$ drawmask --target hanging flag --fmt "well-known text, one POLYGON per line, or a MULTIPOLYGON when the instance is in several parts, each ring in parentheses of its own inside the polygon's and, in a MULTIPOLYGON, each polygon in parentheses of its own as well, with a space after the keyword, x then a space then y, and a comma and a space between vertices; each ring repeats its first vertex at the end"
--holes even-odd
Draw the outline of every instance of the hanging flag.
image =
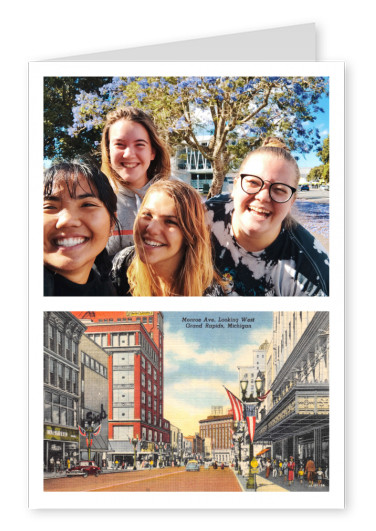
POLYGON ((99 426, 93 431, 92 435, 95 436, 99 435, 99 434, 101 430, 101 424, 99 424, 99 426))
POLYGON ((261 397, 257 397, 257 400, 261 402, 261 401, 265 400, 268 395, 269 394, 271 390, 269 389, 266 394, 259 396, 261 397))
POLYGON ((235 421, 238 421, 243 420, 243 405, 241 401, 230 391, 225 387, 225 389, 227 393, 230 400, 231 405, 233 412, 233 417, 235 421))
POLYGON ((252 443, 253 441, 254 435, 255 433, 256 421, 256 408, 257 404, 245 404, 245 415, 247 423, 250 439, 252 443))
POLYGON ((84 437, 88 436, 87 435, 86 430, 80 426, 78 426, 80 435, 84 437))

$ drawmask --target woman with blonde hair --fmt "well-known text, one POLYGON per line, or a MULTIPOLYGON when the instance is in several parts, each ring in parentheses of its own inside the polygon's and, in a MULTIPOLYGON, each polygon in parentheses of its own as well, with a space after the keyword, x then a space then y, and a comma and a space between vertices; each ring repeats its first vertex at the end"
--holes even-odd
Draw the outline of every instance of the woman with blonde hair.
POLYGON ((147 113, 131 106, 116 109, 107 115, 101 143, 102 170, 109 179, 117 196, 117 207, 118 219, 121 227, 120 231, 113 232, 109 240, 107 248, 111 257, 123 248, 133 244, 133 226, 136 215, 146 191, 152 184, 161 179, 168 179, 170 175, 170 156, 167 146, 159 134, 157 128, 152 119, 147 113))
POLYGON ((119 295, 146 296, 182 296, 223 295, 222 289, 223 283, 213 268, 210 232, 206 222, 205 209, 198 192, 192 186, 180 181, 162 180, 154 184, 146 193, 135 221, 134 228, 135 246, 124 249, 115 256, 113 263, 112 279, 117 289, 119 295))
POLYGON ((228 279, 233 286, 233 294, 245 296, 327 296, 329 292, 329 258, 321 244, 304 228, 291 217, 291 209, 296 197, 300 175, 298 165, 285 144, 277 138, 269 137, 264 140, 263 145, 246 156, 234 181, 234 187, 231 195, 220 195, 207 201, 206 205, 209 211, 213 241, 215 250, 215 264, 220 274, 228 279))

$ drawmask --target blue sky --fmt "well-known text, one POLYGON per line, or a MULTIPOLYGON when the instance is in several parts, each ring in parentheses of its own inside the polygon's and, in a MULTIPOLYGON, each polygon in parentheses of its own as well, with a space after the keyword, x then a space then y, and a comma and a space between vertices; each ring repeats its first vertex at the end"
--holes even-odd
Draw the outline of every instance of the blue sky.
MULTIPOLYGON (((313 124, 319 131, 321 139, 321 143, 329 134, 329 97, 325 96, 322 96, 319 102, 319 106, 323 108, 324 113, 318 113, 316 116, 316 120, 313 124)), ((320 160, 316 155, 317 154, 313 151, 308 154, 303 155, 299 153, 293 152, 292 153, 294 156, 299 155, 298 166, 302 168, 309 167, 311 168, 322 164, 320 160)), ((312 123, 308 125, 312 128, 312 123)))
POLYGON ((225 413, 230 406, 223 384, 238 396, 238 366, 246 366, 250 363, 252 351, 260 346, 265 340, 271 341, 273 312, 164 312, 165 323, 164 332, 165 371, 164 376, 164 416, 174 425, 183 430, 184 435, 192 435, 199 430, 198 421, 210 415, 212 405, 223 406, 225 413), (243 319, 254 319, 254 322, 246 321, 253 327, 244 329, 228 328, 226 321, 223 328, 205 328, 204 317, 214 319, 213 324, 219 324, 219 318, 237 319, 240 324, 243 319), (201 319, 202 328, 188 328, 182 318, 191 319, 201 319))

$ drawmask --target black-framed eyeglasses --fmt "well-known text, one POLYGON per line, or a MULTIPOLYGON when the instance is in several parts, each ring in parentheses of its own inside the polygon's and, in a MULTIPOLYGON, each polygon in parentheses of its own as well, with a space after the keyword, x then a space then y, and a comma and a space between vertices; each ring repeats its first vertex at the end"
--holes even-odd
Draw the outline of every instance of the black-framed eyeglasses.
POLYGON ((272 183, 257 176, 245 174, 240 174, 241 182, 241 187, 244 192, 250 195, 254 195, 261 191, 267 181, 270 183, 269 187, 269 195, 272 200, 278 203, 284 203, 290 200, 292 196, 296 191, 297 189, 286 184, 285 183, 275 182, 272 183))

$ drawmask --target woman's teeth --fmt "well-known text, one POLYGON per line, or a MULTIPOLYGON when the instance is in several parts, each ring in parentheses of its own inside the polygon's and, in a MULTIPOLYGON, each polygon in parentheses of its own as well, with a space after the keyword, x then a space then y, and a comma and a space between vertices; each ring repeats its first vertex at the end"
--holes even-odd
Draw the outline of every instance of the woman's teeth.
POLYGON ((157 242, 148 240, 144 240, 144 242, 148 245, 155 247, 159 247, 164 245, 164 244, 157 242))
POLYGON ((58 239, 56 240, 56 244, 61 247, 72 247, 76 245, 78 245, 84 242, 85 240, 85 238, 81 237, 83 238, 70 238, 58 239))

